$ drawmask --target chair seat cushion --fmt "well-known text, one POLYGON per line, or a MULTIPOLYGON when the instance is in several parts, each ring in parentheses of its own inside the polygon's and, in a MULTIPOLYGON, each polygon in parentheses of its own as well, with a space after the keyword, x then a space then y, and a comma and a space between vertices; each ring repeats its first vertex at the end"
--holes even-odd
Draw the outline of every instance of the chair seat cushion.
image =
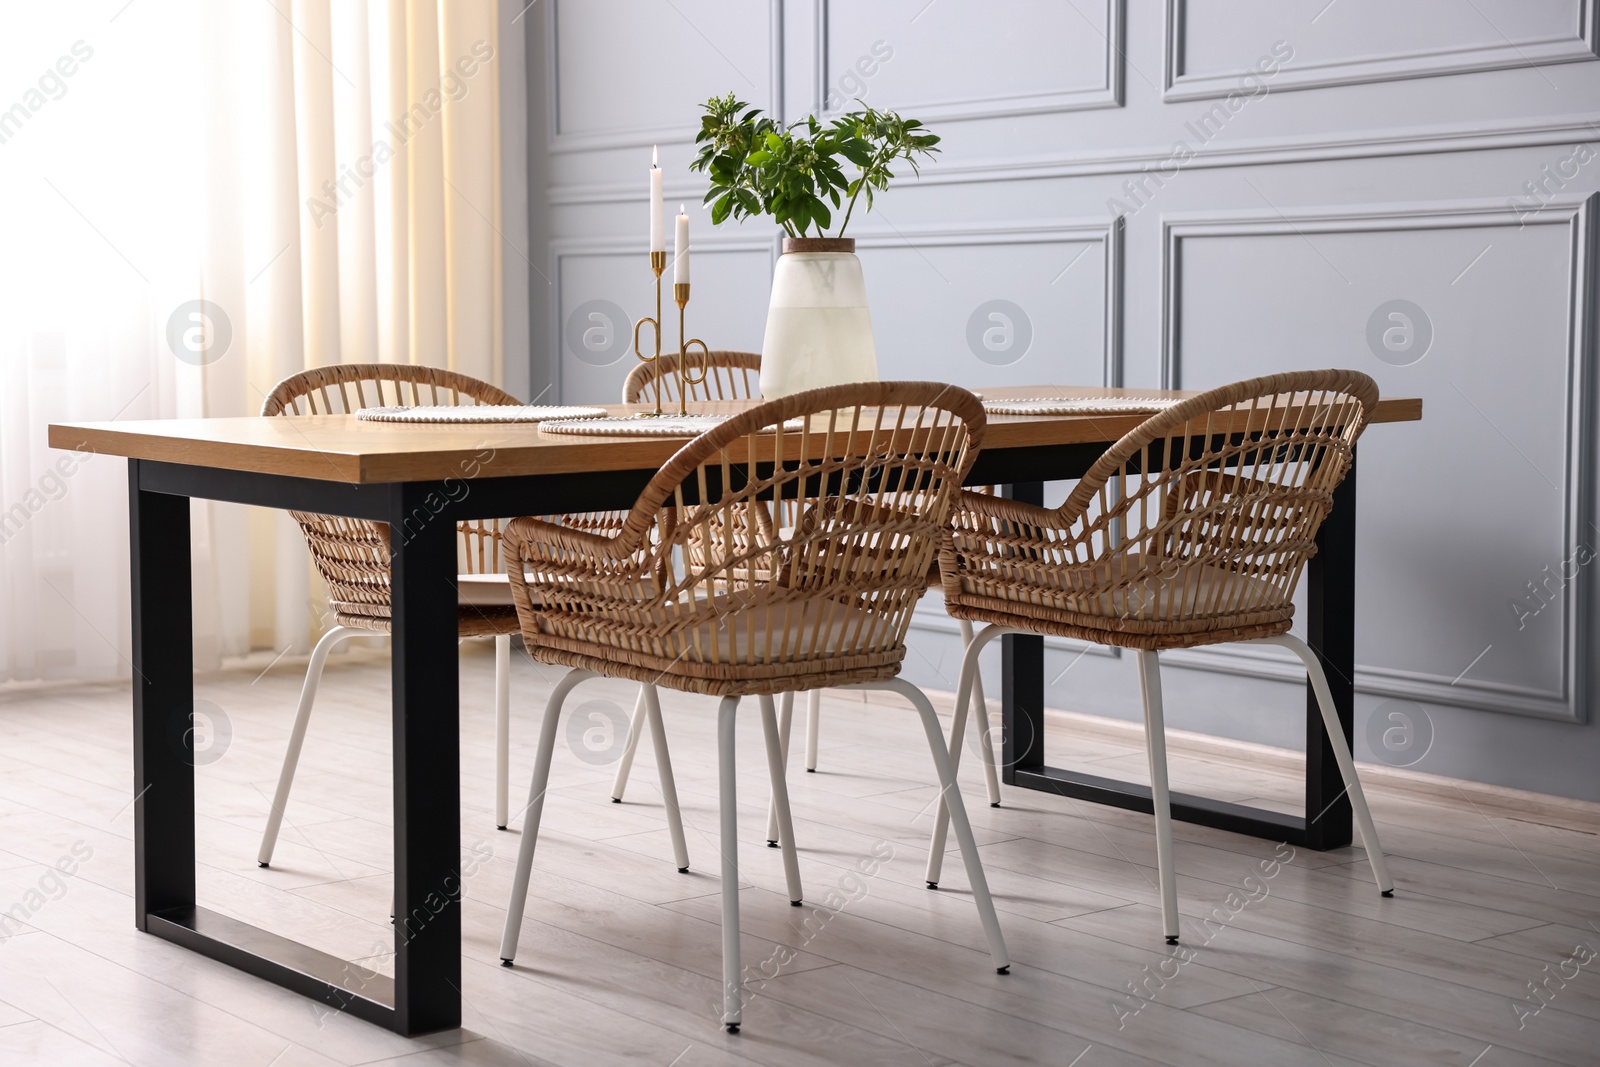
POLYGON ((459 574, 457 579, 458 603, 465 605, 494 606, 511 606, 513 602, 508 575, 501 573, 488 573, 459 574))
POLYGON ((523 631, 525 644, 536 661, 600 670, 608 674, 656 682, 667 687, 714 694, 780 692, 893 677, 904 654, 903 633, 891 635, 885 648, 884 621, 872 611, 836 600, 799 595, 792 601, 742 606, 740 597, 721 594, 634 613, 631 618, 601 617, 535 609, 523 631))
POLYGON ((1184 647, 1283 633, 1293 621, 1293 605, 1283 605, 1272 582, 1215 565, 1151 560, 1147 566, 1137 552, 1082 566, 1049 566, 1033 560, 1021 565, 989 559, 982 571, 959 573, 959 593, 945 596, 951 616, 975 622, 996 622, 1109 644, 1140 648, 1184 647))

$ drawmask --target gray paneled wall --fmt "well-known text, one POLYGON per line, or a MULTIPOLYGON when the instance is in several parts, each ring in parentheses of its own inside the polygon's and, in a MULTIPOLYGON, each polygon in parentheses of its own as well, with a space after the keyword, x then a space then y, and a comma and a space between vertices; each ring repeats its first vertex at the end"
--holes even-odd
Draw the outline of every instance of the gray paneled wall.
MULTIPOLYGON (((1386 393, 1423 396, 1423 423, 1373 428, 1361 444, 1357 756, 1437 773, 1600 800, 1600 727, 1594 723, 1595 514, 1596 191, 1600 189, 1600 63, 1595 63, 1596 0, 1305 0, 880 0, 549 0, 528 14, 530 226, 533 251, 534 384, 573 402, 614 398, 631 365, 631 320, 650 311, 645 192, 650 145, 660 143, 669 200, 690 204, 696 254, 690 329, 715 347, 758 348, 777 239, 766 227, 710 227, 689 162, 701 100, 728 90, 791 121, 857 98, 924 118, 945 138, 943 155, 856 222, 884 376, 935 377, 972 386, 1056 382, 1199 388, 1266 371, 1343 364, 1374 374, 1386 393)), ((1272 652, 1223 647, 1169 656, 1170 718, 1177 726, 1290 747, 1301 744, 1303 722, 1295 669, 1272 652)), ((1052 641, 1046 666, 1051 705, 1122 717, 1137 716, 1137 680, 1123 656, 1052 641)), ((954 688, 956 633, 932 597, 920 614, 906 673, 930 687, 954 688)))

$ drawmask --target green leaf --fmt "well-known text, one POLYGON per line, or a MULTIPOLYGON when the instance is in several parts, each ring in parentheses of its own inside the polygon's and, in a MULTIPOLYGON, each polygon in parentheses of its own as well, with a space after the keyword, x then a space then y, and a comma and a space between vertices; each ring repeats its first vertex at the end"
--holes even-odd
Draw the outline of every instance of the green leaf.
POLYGON ((853 139, 840 144, 840 152, 852 163, 863 168, 869 165, 872 157, 872 153, 865 143, 857 139, 853 139))
POLYGON ((808 203, 808 213, 817 223, 820 230, 826 230, 831 224, 831 214, 824 203, 813 197, 808 203))

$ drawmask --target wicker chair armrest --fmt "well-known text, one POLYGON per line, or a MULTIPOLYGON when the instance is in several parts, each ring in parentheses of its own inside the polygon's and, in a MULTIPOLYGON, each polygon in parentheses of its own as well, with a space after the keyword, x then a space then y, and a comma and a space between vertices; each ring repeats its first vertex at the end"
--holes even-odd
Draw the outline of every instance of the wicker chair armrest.
POLYGON ((524 545, 533 544, 555 547, 581 556, 597 560, 614 560, 626 557, 631 553, 621 543, 626 539, 621 535, 607 535, 541 518, 524 516, 510 521, 502 534, 504 550, 508 558, 521 560, 524 545))
POLYGON ((1061 523, 1057 510, 973 490, 963 490, 955 501, 954 512, 957 519, 964 515, 969 515, 979 520, 994 519, 1038 528, 1057 529, 1068 529, 1061 523))
MULTIPOLYGON (((616 578, 623 575, 664 577, 660 544, 648 537, 632 538, 626 529, 615 535, 598 534, 538 518, 525 516, 510 521, 503 534, 502 554, 514 601, 522 613, 532 611, 541 600, 530 593, 526 569, 531 562, 539 569, 553 568, 565 574, 565 578, 546 578, 538 583, 539 587, 558 588, 572 581, 584 584, 584 572, 616 578)), ((662 518, 666 528, 671 526, 670 512, 662 518)))

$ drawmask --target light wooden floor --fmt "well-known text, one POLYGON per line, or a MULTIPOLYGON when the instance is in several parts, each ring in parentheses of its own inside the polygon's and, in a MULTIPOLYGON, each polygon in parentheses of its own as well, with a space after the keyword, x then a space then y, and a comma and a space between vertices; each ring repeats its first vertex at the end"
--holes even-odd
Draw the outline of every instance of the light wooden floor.
MULTIPOLYGON (((1394 900, 1380 899, 1360 850, 1297 854, 1269 879, 1260 875, 1273 843, 1177 824, 1185 963, 1161 942, 1149 817, 1011 789, 1001 810, 983 806, 975 759, 962 772, 1014 964, 1011 976, 994 975, 960 865, 953 857, 941 892, 922 887, 932 770, 912 712, 843 696, 825 698, 821 773, 791 775, 807 898, 848 902, 834 912, 788 906, 778 852, 763 847, 766 794, 758 718, 740 724, 744 958, 755 974, 781 943, 798 954, 756 993, 737 1037, 715 1025, 720 980, 713 700, 663 693, 694 871, 674 870, 648 745, 642 746, 627 804, 608 802, 609 766, 586 763, 560 743, 516 969, 500 968, 496 951, 518 836, 492 829, 491 660, 482 642, 463 654, 463 844, 482 858, 466 881, 463 1029, 408 1041, 134 931, 129 702, 125 685, 0 689, 0 909, 28 911, 25 926, 1 927, 0 1063, 291 1066, 322 1064, 967 1064, 1134 1065, 1454 1064, 1463 1067, 1600 1063, 1600 958, 1578 967, 1574 948, 1600 949, 1600 816, 1566 808, 1542 816, 1452 790, 1432 798, 1376 780, 1371 797, 1399 887, 1394 900)), ((273 869, 258 870, 253 858, 304 663, 295 659, 199 679, 196 695, 222 708, 233 734, 224 756, 200 771, 201 902, 379 969, 387 967, 391 859, 387 654, 359 650, 330 666, 273 869)), ((1294 809, 1300 787, 1292 767, 1182 742, 1174 746, 1173 787, 1294 809)), ((1135 734, 1060 716, 1050 723, 1052 760, 1137 778, 1145 762, 1135 734)), ((542 699, 555 673, 515 658, 513 797, 524 795, 542 699)), ((587 713, 632 708, 631 686, 590 682, 568 705, 587 713)))

